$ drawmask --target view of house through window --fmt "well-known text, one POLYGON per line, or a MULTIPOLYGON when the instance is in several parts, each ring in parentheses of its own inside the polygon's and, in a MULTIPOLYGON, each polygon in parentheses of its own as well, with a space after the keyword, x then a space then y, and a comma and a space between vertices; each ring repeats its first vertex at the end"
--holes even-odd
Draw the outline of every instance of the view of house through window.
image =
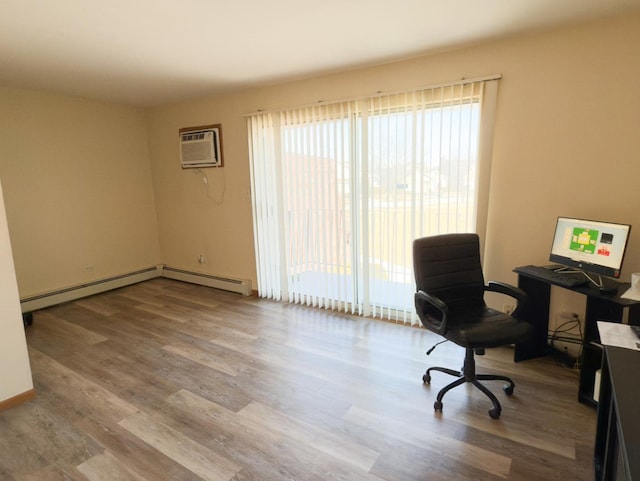
POLYGON ((248 118, 252 163, 252 186, 258 267, 259 292, 261 296, 403 321, 412 322, 414 283, 412 267, 412 242, 414 238, 439 233, 476 231, 478 200, 479 141, 483 84, 479 82, 449 86, 279 112, 258 114, 248 118))

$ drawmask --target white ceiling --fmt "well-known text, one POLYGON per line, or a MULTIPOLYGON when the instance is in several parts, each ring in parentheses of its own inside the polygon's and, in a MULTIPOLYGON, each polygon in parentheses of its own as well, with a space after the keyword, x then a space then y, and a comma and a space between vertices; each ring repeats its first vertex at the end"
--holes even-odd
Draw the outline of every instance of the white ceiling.
POLYGON ((237 0, 0 0, 0 85, 46 90, 143 106, 151 106, 271 82, 380 63, 521 32, 620 13, 627 10, 640 8, 639 0, 237 0))

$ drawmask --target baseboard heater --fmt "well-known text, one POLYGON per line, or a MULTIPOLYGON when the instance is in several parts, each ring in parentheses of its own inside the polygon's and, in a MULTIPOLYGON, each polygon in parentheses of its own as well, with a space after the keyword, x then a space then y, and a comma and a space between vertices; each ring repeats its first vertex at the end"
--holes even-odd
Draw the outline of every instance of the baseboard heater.
POLYGON ((23 313, 26 313, 100 293, 123 287, 161 276, 161 266, 158 266, 91 282, 30 297, 21 299, 21 308, 23 313))
POLYGON ((247 296, 252 295, 251 281, 210 275, 182 270, 160 265, 141 270, 91 282, 21 299, 21 308, 23 313, 29 313, 33 311, 94 295, 159 277, 164 277, 205 286, 238 293, 247 296))
POLYGON ((252 295, 252 289, 250 280, 237 279, 217 276, 199 273, 163 266, 161 276, 168 278, 229 291, 239 293, 246 296, 252 295))

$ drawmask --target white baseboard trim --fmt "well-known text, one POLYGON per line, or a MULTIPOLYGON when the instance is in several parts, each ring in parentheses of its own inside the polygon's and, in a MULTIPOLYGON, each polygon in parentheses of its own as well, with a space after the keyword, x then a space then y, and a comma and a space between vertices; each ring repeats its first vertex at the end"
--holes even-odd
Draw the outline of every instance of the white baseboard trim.
POLYGON ((95 281, 88 283, 21 299, 21 304, 22 312, 26 313, 100 293, 137 283, 161 276, 161 270, 162 266, 155 266, 138 271, 95 281))
POLYGON ((249 280, 231 278, 199 273, 163 266, 161 275, 164 277, 214 288, 239 293, 245 296, 252 295, 251 281, 249 280))

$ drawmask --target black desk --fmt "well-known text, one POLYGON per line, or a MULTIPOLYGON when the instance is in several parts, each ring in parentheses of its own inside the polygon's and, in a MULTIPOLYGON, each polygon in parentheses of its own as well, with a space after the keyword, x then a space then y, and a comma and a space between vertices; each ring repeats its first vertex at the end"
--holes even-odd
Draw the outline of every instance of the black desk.
POLYGON ((640 389, 637 382, 640 369, 640 352, 621 348, 606 346, 604 350, 604 360, 603 364, 594 458, 596 481, 625 481, 640 480, 640 400, 640 389))
MULTIPOLYGON (((624 317, 624 311, 628 309, 628 323, 633 324, 640 324, 640 302, 619 297, 630 287, 629 283, 621 283, 616 294, 603 294, 597 288, 584 287, 566 288, 562 286, 558 286, 586 296, 586 305, 584 325, 583 351, 581 363, 578 398, 581 402, 595 406, 593 395, 595 372, 602 364, 602 348, 597 328, 597 320, 604 320, 614 322, 621 322, 624 317)), ((523 312, 523 318, 529 321, 534 327, 534 333, 530 342, 516 345, 515 360, 519 361, 546 355, 549 351, 547 340, 548 336, 549 306, 552 282, 532 277, 516 268, 514 270, 518 275, 518 286, 529 295, 529 300, 523 312)))

